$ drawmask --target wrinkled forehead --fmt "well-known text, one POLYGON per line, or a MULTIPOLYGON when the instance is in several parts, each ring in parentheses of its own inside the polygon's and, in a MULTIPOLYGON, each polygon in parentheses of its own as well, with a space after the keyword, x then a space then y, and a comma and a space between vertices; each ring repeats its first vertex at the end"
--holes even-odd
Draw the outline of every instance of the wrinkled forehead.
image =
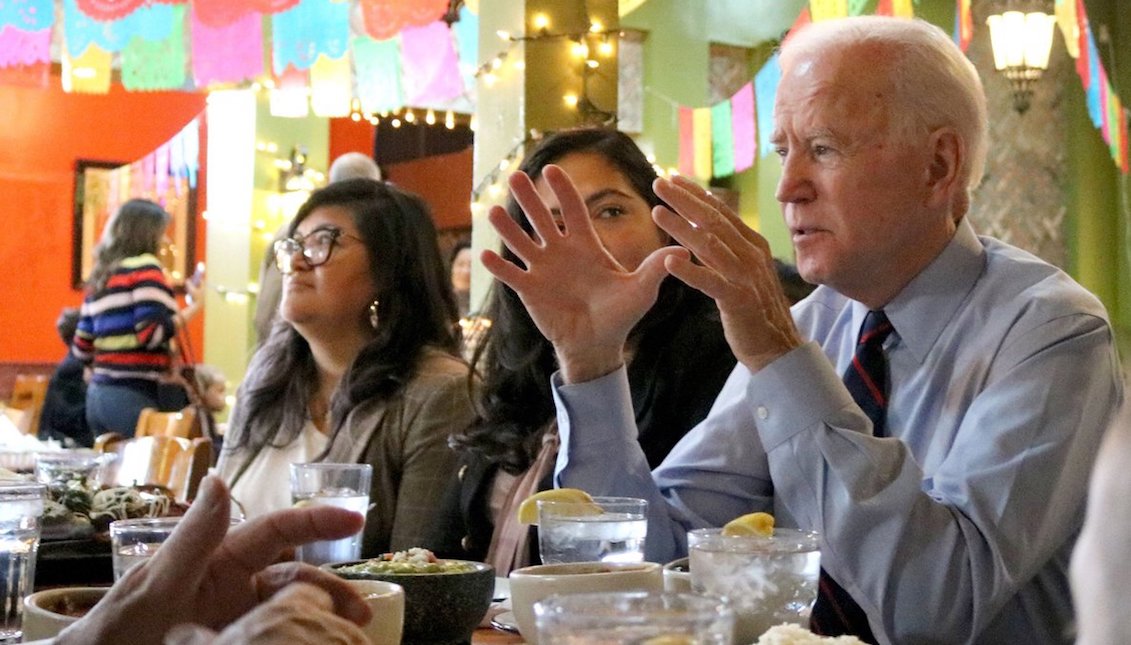
POLYGON ((888 74, 887 65, 878 48, 860 44, 849 46, 836 47, 831 43, 822 47, 811 46, 782 59, 782 75, 775 101, 775 129, 783 127, 798 116, 821 117, 838 120, 853 119, 874 128, 887 122, 887 115, 895 100, 894 89, 888 74))

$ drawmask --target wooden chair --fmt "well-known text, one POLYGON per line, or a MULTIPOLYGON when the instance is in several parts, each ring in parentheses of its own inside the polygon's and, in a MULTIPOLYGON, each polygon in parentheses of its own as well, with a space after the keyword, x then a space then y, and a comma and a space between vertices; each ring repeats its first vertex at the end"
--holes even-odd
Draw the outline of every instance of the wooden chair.
POLYGON ((152 408, 144 408, 139 416, 135 431, 135 437, 155 436, 178 437, 192 439, 202 436, 201 425, 197 417, 197 411, 195 407, 189 406, 177 412, 160 412, 152 408))
POLYGON ((149 485, 155 484, 167 487, 178 501, 191 501, 195 496, 200 481, 208 471, 212 460, 212 440, 200 437, 192 439, 182 437, 152 436, 127 439, 116 433, 107 433, 96 438, 96 448, 103 452, 115 454, 117 458, 107 468, 107 472, 103 476, 103 483, 114 486, 149 485))
POLYGON ((8 407, 26 411, 30 416, 22 428, 28 434, 37 434, 40 416, 42 411, 49 381, 49 377, 41 374, 17 374, 8 407))

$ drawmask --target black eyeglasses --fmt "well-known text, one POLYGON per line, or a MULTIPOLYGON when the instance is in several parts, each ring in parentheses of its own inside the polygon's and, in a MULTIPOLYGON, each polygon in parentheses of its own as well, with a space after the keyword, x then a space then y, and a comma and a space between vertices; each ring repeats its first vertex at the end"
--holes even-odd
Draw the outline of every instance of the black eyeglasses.
POLYGON ((346 237, 361 241, 358 237, 348 234, 337 228, 328 227, 317 229, 305 236, 298 235, 276 241, 273 247, 276 265, 281 273, 288 274, 294 272, 294 261, 296 253, 301 253, 307 264, 312 267, 320 266, 328 261, 339 238, 346 237))

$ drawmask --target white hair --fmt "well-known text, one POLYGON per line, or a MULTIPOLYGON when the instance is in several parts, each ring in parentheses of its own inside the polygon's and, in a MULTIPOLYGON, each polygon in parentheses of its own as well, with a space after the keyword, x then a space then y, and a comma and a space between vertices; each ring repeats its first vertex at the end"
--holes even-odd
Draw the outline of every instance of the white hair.
POLYGON ((894 91, 894 104, 888 108, 893 128, 898 136, 909 137, 922 135, 940 127, 952 127, 966 145, 967 155, 959 169, 959 176, 966 186, 968 196, 981 181, 988 147, 988 118, 985 95, 977 70, 944 31, 920 19, 906 19, 881 16, 859 16, 814 23, 789 36, 783 45, 780 57, 782 70, 788 69, 793 61, 805 54, 815 54, 835 49, 877 45, 883 49, 886 57, 871 68, 885 74, 894 91))
POLYGON ((331 165, 329 171, 329 182, 332 183, 348 179, 365 178, 381 181, 382 177, 381 172, 373 158, 359 152, 347 152, 336 158, 331 165))

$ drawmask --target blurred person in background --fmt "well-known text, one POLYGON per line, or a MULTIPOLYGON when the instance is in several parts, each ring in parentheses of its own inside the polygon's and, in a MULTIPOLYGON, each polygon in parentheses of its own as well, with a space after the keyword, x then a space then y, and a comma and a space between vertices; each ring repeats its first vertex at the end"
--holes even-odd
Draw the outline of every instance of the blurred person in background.
POLYGON ((187 306, 179 310, 171 285, 157 257, 161 242, 171 218, 161 206, 149 200, 131 199, 122 205, 110 220, 95 250, 95 264, 86 283, 84 299, 71 350, 92 372, 87 392, 86 419, 94 436, 113 431, 128 437, 133 437, 140 412, 145 407, 163 409, 158 394, 159 384, 168 377, 172 365, 171 348, 177 331, 202 308, 201 287, 190 281, 185 282, 187 306))
POLYGON ((85 364, 71 352, 71 346, 80 315, 79 308, 65 306, 56 322, 56 329, 67 348, 67 353, 54 372, 49 382, 41 414, 38 438, 42 440, 53 439, 62 442, 65 447, 93 447, 94 437, 86 420, 86 405, 87 387, 84 375, 85 364))
POLYGON ((420 545, 425 527, 433 521, 443 488, 455 469, 455 454, 448 446, 448 436, 465 428, 474 417, 467 385, 469 369, 458 355, 455 303, 427 205, 418 197, 372 179, 350 179, 316 190, 295 216, 286 238, 275 245, 276 259, 284 277, 280 319, 266 343, 255 353, 238 393, 218 469, 249 518, 290 505, 289 464, 316 461, 372 464, 373 476, 362 550, 363 557, 420 545))
POLYGON ((468 316, 470 307, 471 271, 472 256, 470 240, 461 239, 453 247, 449 256, 449 264, 452 288, 456 299, 458 312, 461 319, 468 316))

